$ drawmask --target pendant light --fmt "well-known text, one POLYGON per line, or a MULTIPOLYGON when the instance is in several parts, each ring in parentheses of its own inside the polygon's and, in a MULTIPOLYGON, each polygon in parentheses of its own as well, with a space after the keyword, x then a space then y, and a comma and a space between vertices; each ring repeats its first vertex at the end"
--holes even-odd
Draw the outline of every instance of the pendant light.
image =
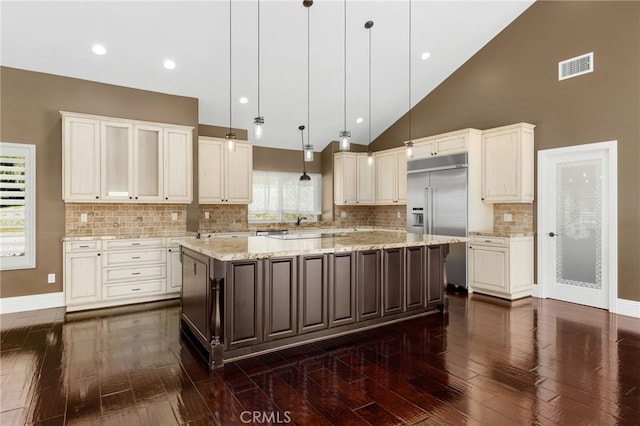
MULTIPOLYGON (((369 43, 368 56, 368 144, 370 147, 371 141, 371 124, 372 120, 371 115, 371 29, 375 23, 372 21, 368 21, 364 24, 364 28, 368 30, 368 39, 369 43)), ((368 151, 367 156, 367 163, 369 166, 373 165, 373 155, 371 151, 368 151)))
POLYGON ((346 0, 344 0, 344 123, 343 130, 339 134, 339 147, 341 151, 348 151, 350 148, 350 142, 351 132, 346 129, 346 117, 347 95, 347 48, 346 50, 347 42, 346 44, 347 36, 347 25, 346 4, 346 0))
POLYGON ((255 139, 261 139, 263 132, 264 117, 260 114, 260 85, 261 81, 260 58, 260 0, 257 0, 257 116, 255 117, 253 122, 254 126, 254 135, 255 139))
MULTIPOLYGON (((310 8, 313 3, 313 0, 303 0, 303 6, 307 8, 307 74, 307 122, 309 127, 310 117, 310 17, 310 8)), ((306 145, 302 143, 303 155, 303 162, 312 162, 314 159, 313 147, 310 143, 310 135, 309 130, 307 130, 308 136, 308 141, 306 145)), ((310 178, 305 171, 300 180, 310 180, 310 178)), ((299 126, 299 130, 303 131, 305 127, 303 126, 299 126)))
POLYGON ((235 145, 236 135, 232 131, 232 23, 231 4, 231 0, 229 0, 229 127, 228 132, 225 136, 227 143, 228 148, 231 152, 235 150, 235 145))
POLYGON ((302 163, 303 167, 303 173, 298 180, 303 181, 310 181, 311 177, 306 173, 306 167, 305 163, 306 161, 304 153, 305 153, 304 134, 305 125, 300 125, 297 129, 301 131, 301 142, 303 150, 303 159, 302 163))
POLYGON ((412 141, 412 120, 411 87, 411 82, 412 72, 411 68, 412 60, 411 61, 412 53, 412 46, 411 42, 412 36, 411 0, 409 0, 408 3, 409 16, 408 21, 408 48, 409 52, 408 75, 408 87, 409 91, 408 95, 409 101, 408 119, 409 131, 409 139, 406 145, 406 151, 408 159, 413 157, 413 149, 414 145, 412 141))

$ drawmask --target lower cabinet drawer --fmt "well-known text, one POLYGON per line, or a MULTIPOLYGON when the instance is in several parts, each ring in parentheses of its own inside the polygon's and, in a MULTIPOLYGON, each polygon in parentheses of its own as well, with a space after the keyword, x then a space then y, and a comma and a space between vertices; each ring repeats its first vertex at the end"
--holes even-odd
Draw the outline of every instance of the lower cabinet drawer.
POLYGON ((104 270, 103 283, 107 284, 120 281, 139 281, 155 279, 166 279, 166 264, 159 265, 142 266, 127 268, 108 268, 104 270))
POLYGON ((107 267, 111 266, 132 265, 146 263, 155 263, 166 262, 166 249, 151 249, 144 251, 133 251, 111 252, 105 252, 103 259, 103 266, 107 267))
POLYGON ((165 284, 165 280, 156 280, 158 281, 153 281, 123 284, 119 285, 110 285, 104 286, 104 294, 107 299, 110 299, 124 297, 132 297, 160 293, 164 293, 165 284))

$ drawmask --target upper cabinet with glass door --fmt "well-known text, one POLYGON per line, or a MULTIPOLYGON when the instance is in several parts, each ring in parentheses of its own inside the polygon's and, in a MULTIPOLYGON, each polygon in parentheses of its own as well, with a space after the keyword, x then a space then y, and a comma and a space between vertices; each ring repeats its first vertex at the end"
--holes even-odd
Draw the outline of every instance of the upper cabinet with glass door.
POLYGON ((142 202, 187 203, 192 201, 192 127, 168 125, 63 112, 63 199, 67 202, 142 202))

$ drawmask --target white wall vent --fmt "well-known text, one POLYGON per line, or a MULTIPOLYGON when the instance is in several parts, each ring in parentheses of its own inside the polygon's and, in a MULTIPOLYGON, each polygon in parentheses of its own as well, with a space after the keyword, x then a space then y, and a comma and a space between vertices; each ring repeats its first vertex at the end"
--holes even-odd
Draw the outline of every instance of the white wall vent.
POLYGON ((563 80, 569 78, 574 77, 588 73, 593 72, 594 68, 594 56, 592 52, 586 54, 562 61, 558 65, 559 80, 563 80))

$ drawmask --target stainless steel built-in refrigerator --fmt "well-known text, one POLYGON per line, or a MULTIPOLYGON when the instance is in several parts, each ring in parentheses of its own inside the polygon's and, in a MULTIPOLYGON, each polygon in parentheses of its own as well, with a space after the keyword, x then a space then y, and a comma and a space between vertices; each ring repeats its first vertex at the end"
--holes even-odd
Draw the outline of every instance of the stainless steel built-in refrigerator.
MULTIPOLYGON (((467 174, 468 170, 467 153, 460 153, 446 156, 409 160, 407 164, 407 232, 415 233, 460 236, 466 237, 468 228, 467 211, 467 174)), ((467 288, 466 272, 467 256, 465 243, 450 244, 450 252, 446 260, 446 275, 448 284, 467 288)))

